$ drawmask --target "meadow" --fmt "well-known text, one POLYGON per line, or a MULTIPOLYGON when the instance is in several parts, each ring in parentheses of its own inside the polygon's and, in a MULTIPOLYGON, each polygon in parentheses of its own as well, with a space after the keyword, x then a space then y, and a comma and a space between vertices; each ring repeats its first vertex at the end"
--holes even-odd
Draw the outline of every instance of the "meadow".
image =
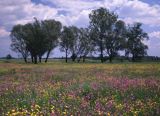
POLYGON ((160 63, 118 63, 114 64, 86 63, 66 63, 57 61, 53 62, 39 64, 35 65, 16 62, 8 62, 0 61, 0 115, 15 116, 60 116, 58 115, 67 116, 87 116, 96 115, 104 116, 102 115, 111 116, 121 116, 119 115, 128 116, 156 116, 160 115, 160 63))

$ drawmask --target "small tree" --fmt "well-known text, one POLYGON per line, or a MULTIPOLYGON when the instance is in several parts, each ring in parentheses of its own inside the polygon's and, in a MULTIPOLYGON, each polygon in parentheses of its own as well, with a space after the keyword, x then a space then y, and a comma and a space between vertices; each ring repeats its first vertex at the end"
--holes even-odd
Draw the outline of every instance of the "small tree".
POLYGON ((63 30, 61 34, 60 41, 60 51, 65 52, 66 56, 65 54, 65 60, 67 63, 68 59, 68 55, 70 52, 73 40, 74 36, 73 38, 73 34, 70 28, 71 27, 65 27, 67 26, 63 27, 63 30))
POLYGON ((71 54, 71 58, 73 62, 75 61, 79 54, 80 50, 80 35, 81 37, 80 29, 75 26, 71 26, 70 28, 72 33, 73 38, 72 39, 70 44, 71 44, 70 48, 71 54))
POLYGON ((85 28, 78 28, 74 26, 73 26, 69 29, 71 29, 71 32, 73 36, 73 39, 71 41, 71 46, 70 50, 72 54, 71 57, 73 62, 74 60, 75 62, 76 57, 78 60, 79 63, 80 61, 80 60, 83 56, 83 61, 85 61, 85 57, 92 51, 94 47, 93 48, 93 43, 91 39, 90 38, 90 34, 89 29, 85 28))
POLYGON ((12 59, 12 57, 9 53, 7 56, 6 54, 6 59, 9 59, 7 60, 12 59))
POLYGON ((145 33, 141 27, 143 25, 140 23, 136 23, 132 26, 129 26, 127 32, 126 48, 126 56, 129 56, 131 53, 132 57, 132 61, 136 61, 137 58, 140 58, 148 54, 147 53, 148 46, 143 43, 144 40, 148 40, 149 38, 147 33, 145 33))
POLYGON ((79 40, 80 38, 79 43, 79 47, 80 45, 79 50, 79 55, 78 53, 79 58, 79 62, 81 58, 83 58, 83 62, 85 62, 85 59, 88 54, 93 52, 94 48, 93 41, 90 37, 90 32, 88 28, 81 28, 80 31, 80 35, 81 33, 79 40))

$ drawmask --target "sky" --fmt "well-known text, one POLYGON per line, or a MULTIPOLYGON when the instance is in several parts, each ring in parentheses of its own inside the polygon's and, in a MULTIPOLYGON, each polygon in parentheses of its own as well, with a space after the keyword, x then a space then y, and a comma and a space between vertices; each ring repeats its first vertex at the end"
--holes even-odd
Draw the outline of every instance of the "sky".
MULTIPOLYGON (((118 14, 120 19, 124 20, 127 24, 132 24, 135 22, 139 22, 143 23, 143 27, 144 31, 148 33, 150 40, 143 42, 148 45, 149 49, 148 50, 148 55, 155 56, 160 56, 160 0, 0 0, 0 9, 1 7, 0 14, 0 57, 3 57, 7 55, 7 54, 11 54, 12 56, 17 57, 17 54, 10 50, 10 43, 11 45, 10 36, 10 30, 11 32, 13 26, 17 24, 25 24, 33 21, 33 17, 36 17, 38 20, 53 19, 60 21, 63 25, 67 26, 74 25, 80 27, 87 27, 89 24, 89 19, 88 15, 92 10, 97 9, 100 7, 104 7, 118 14)), ((60 52, 58 48, 54 50, 53 49, 51 57, 52 56, 56 57, 60 57, 64 55, 64 54, 60 52)))

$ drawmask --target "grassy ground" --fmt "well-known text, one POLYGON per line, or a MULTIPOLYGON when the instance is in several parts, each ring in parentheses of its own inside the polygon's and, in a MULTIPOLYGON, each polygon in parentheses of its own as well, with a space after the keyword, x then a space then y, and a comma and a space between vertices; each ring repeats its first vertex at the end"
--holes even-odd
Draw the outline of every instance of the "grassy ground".
POLYGON ((89 115, 124 115, 128 116, 129 115, 134 116, 139 115, 152 116, 160 115, 160 63, 139 63, 111 64, 89 63, 85 64, 69 63, 68 64, 61 62, 50 62, 46 64, 40 64, 36 65, 32 64, 26 64, 18 62, 8 62, 0 61, 0 115, 15 115, 19 116, 24 115, 43 115, 47 116, 64 115, 71 115, 75 116, 80 115, 84 116, 89 115))

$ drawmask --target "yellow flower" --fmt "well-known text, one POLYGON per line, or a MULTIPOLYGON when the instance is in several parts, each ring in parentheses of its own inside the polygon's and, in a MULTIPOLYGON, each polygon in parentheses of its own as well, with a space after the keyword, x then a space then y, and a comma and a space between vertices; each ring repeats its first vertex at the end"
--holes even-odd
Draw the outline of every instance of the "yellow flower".
POLYGON ((51 109, 52 110, 56 107, 54 106, 52 106, 51 109))
POLYGON ((122 104, 118 104, 117 107, 118 109, 122 109, 123 107, 123 105, 122 104))
POLYGON ((13 108, 12 113, 16 111, 14 110, 13 108))
POLYGON ((40 108, 40 106, 39 105, 35 105, 36 108, 40 108))
POLYGON ((66 113, 68 112, 63 112, 64 115, 68 114, 66 113))

